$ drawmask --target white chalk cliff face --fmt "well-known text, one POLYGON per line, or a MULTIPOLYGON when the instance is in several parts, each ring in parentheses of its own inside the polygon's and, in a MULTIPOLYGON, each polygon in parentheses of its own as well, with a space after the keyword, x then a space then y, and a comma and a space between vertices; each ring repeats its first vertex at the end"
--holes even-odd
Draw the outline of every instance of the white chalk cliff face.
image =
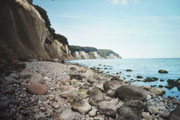
POLYGON ((83 51, 75 51, 74 55, 73 53, 75 59, 120 59, 120 57, 118 57, 111 53, 109 56, 103 57, 99 55, 96 51, 87 53, 83 51))
POLYGON ((68 47, 68 46, 65 45, 56 40, 52 40, 51 44, 46 45, 45 40, 49 37, 50 33, 46 27, 44 19, 41 16, 31 3, 28 2, 28 0, 3 0, 1 1, 0 14, 1 18, 0 19, 0 29, 1 27, 0 33, 0 37, 1 43, 5 44, 11 48, 14 53, 15 54, 20 58, 26 59, 30 58, 49 59, 53 58, 66 59, 70 59, 72 58, 71 53, 68 47))

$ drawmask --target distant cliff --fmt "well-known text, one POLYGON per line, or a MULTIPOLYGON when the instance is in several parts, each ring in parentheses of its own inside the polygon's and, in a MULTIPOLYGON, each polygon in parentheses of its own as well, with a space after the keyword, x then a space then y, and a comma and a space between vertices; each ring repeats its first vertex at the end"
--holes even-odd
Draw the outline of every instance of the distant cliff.
POLYGON ((9 56, 10 59, 12 55, 19 59, 34 59, 34 58, 43 60, 54 59, 56 58, 61 59, 72 59, 71 52, 69 49, 69 46, 66 38, 63 36, 55 33, 55 30, 51 28, 49 19, 45 10, 38 6, 36 6, 32 5, 32 0, 1 0, 0 3, 0 48, 1 52, 0 52, 4 57, 9 56))
POLYGON ((118 56, 120 55, 111 50, 107 49, 99 49, 92 47, 83 47, 71 45, 70 48, 70 49, 72 53, 74 58, 77 59, 118 59, 122 57, 118 56))

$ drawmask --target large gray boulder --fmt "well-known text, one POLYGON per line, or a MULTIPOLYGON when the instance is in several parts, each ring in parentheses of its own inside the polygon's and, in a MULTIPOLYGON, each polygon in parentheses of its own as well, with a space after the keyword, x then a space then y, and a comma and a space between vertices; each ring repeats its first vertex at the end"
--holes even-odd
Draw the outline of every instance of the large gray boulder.
POLYGON ((117 109, 116 116, 116 120, 141 120, 138 114, 135 112, 129 107, 123 105, 122 107, 121 105, 121 107, 117 109))
POLYGON ((169 116, 169 120, 180 120, 180 107, 178 107, 173 111, 171 112, 169 116))
POLYGON ((115 96, 119 98, 119 99, 126 100, 142 100, 146 99, 147 95, 146 91, 141 88, 137 86, 131 85, 124 85, 122 86, 117 89, 116 88, 115 95, 115 96))

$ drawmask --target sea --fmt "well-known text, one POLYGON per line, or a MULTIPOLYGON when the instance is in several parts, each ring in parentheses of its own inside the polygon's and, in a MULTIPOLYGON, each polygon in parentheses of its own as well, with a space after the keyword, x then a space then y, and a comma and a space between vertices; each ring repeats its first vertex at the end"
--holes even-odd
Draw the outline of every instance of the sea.
MULTIPOLYGON (((74 60, 68 61, 71 63, 89 67, 103 72, 104 73, 112 75, 117 75, 117 74, 123 79, 130 82, 133 84, 143 86, 147 86, 158 87, 159 85, 166 86, 168 85, 167 80, 169 79, 178 80, 176 79, 180 78, 180 58, 156 58, 150 59, 144 58, 146 59, 103 59, 83 60, 74 60), (147 77, 157 77, 158 79, 157 81, 151 82, 143 82, 143 80, 147 77), (160 69, 164 69, 168 71, 168 73, 167 74, 163 74, 158 72, 160 69), (143 76, 143 79, 138 79, 137 77, 138 75, 143 76), (129 72, 125 71, 128 69, 130 69, 133 71, 129 72)), ((174 97, 178 100, 180 101, 180 91, 175 87, 171 89, 168 89, 164 87, 161 89, 164 89, 166 92, 163 97, 173 96, 174 97)))

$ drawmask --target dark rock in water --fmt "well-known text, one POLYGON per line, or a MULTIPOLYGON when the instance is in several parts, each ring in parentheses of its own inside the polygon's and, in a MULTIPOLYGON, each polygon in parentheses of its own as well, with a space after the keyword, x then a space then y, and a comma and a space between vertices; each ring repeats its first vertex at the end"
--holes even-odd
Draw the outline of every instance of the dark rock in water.
POLYGON ((162 73, 168 73, 168 71, 163 69, 161 69, 157 72, 162 73))
POLYGON ((27 91, 31 93, 32 94, 39 95, 43 95, 47 93, 47 89, 46 85, 39 83, 31 83, 31 84, 26 86, 27 91))
POLYGON ((126 72, 132 72, 132 70, 130 69, 126 69, 126 72))
POLYGON ((165 80, 160 79, 162 80, 159 81, 164 82, 165 80))
POLYGON ((176 86, 177 85, 176 81, 172 79, 168 79, 168 81, 167 79, 168 85, 172 86, 176 86))
POLYGON ((180 120, 180 107, 178 107, 173 111, 171 112, 169 116, 169 120, 180 120))
POLYGON ((117 89, 116 88, 115 95, 115 96, 119 98, 119 99, 126 100, 142 100, 146 99, 147 95, 146 91, 139 87, 132 85, 124 85, 122 86, 117 89))
POLYGON ((153 82, 158 80, 158 78, 154 77, 148 77, 143 81, 146 82, 153 82))
POLYGON ((157 85, 151 85, 151 87, 157 87, 157 85))
POLYGON ((159 85, 159 88, 163 88, 164 86, 163 85, 159 85))
POLYGON ((133 109, 134 110, 138 111, 144 109, 145 107, 144 103, 142 101, 138 100, 128 100, 130 101, 126 101, 124 104, 124 105, 129 107, 133 109))
POLYGON ((180 78, 178 79, 176 80, 178 81, 176 81, 179 86, 180 84, 180 78))
POLYGON ((170 90, 175 87, 172 86, 166 86, 164 87, 170 90))
POLYGON ((120 80, 120 77, 117 75, 113 75, 115 76, 112 76, 111 80, 120 80))
POLYGON ((100 102, 104 100, 105 99, 103 94, 101 90, 97 88, 93 89, 91 92, 90 90, 89 99, 89 103, 92 105, 98 105, 98 102, 100 102))
POLYGON ((143 77, 144 76, 138 75, 137 78, 142 79, 143 77))
POLYGON ((138 114, 135 112, 129 107, 123 105, 123 107, 122 105, 119 109, 118 107, 116 115, 117 116, 116 120, 141 120, 138 114))

